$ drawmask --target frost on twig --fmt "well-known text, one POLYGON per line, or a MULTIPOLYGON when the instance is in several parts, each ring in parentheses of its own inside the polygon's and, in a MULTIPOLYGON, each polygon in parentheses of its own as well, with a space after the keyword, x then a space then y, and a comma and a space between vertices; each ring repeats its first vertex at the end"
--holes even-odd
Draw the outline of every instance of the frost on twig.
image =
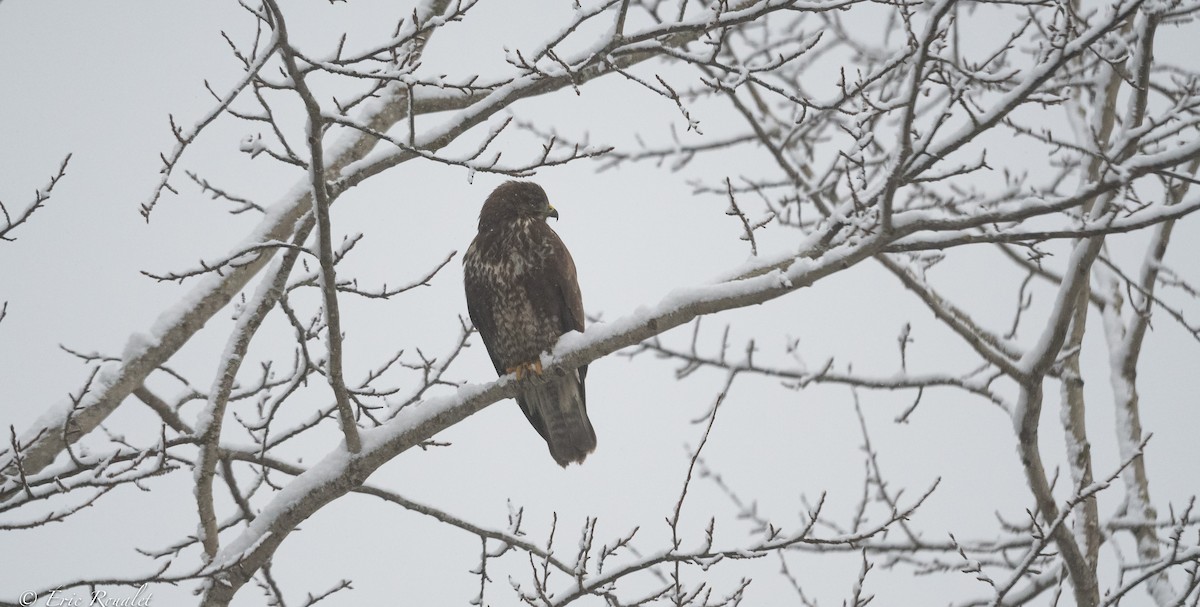
MULTIPOLYGON (((65 585, 189 582, 206 605, 227 605, 252 581, 272 601, 317 603, 352 586, 350 579, 296 592, 277 575, 289 534, 332 502, 366 494, 468 537, 469 601, 561 605, 587 598, 612 604, 732 605, 751 598, 760 578, 778 575, 802 604, 817 604, 806 560, 842 554, 852 562, 837 599, 856 605, 887 598, 879 579, 894 576, 968 577, 982 597, 952 604, 1031 604, 1048 592, 1070 592, 1078 605, 1110 604, 1144 588, 1161 605, 1196 594, 1196 516, 1155 502, 1149 481, 1157 453, 1144 442, 1136 369, 1152 321, 1196 335, 1187 305, 1198 295, 1191 278, 1167 266, 1172 231, 1189 229, 1200 202, 1193 189, 1200 153, 1194 68, 1155 63, 1157 25, 1194 17, 1195 3, 1166 8, 1138 0, 1116 0, 1087 15, 1060 3, 971 7, 949 0, 930 4, 753 0, 707 3, 610 0, 579 4, 538 44, 508 47, 491 73, 435 71, 422 60, 427 43, 475 20, 474 1, 431 0, 406 10, 380 39, 362 41, 351 31, 310 47, 287 35, 285 5, 242 3, 255 29, 249 41, 225 37, 243 72, 232 88, 209 87, 216 105, 189 128, 170 121, 178 142, 143 213, 148 215, 179 168, 209 197, 261 215, 261 224, 228 252, 197 252, 198 267, 155 272, 151 277, 192 287, 149 330, 133 334, 120 354, 73 351, 89 368, 88 378, 23 434, 15 426, 0 453, 0 529, 35 529, 111 499, 117 487, 146 489, 149 479, 185 469, 195 484, 199 531, 143 550, 154 570, 112 580, 77 580, 65 585), (616 172, 640 161, 668 169, 654 174, 685 182, 691 195, 727 207, 748 247, 705 284, 687 285, 563 338, 546 360, 548 372, 565 372, 621 350, 634 365, 664 359, 678 381, 720 381, 718 397, 701 405, 702 439, 678 461, 680 493, 644 524, 617 527, 593 512, 571 521, 555 507, 476 523, 367 479, 374 471, 407 451, 449 444, 436 434, 517 390, 507 381, 466 384, 457 364, 475 336, 463 318, 434 348, 407 340, 366 357, 354 356, 363 336, 342 331, 354 294, 386 307, 442 282, 455 253, 444 247, 384 278, 338 266, 371 231, 338 237, 337 201, 350 189, 410 161, 521 178, 570 163, 616 172), (792 520, 768 511, 713 450, 753 382, 763 387, 762 406, 782 406, 832 386, 848 386, 829 401, 857 417, 863 476, 847 507, 823 487, 806 488, 792 520), (1025 472, 1020 511, 996 510, 993 533, 975 534, 916 514, 930 499, 959 500, 951 489, 912 494, 897 481, 885 432, 927 429, 951 401, 954 415, 1001 416, 991 427, 1016 445, 1012 466, 1025 472), (918 312, 891 323, 878 343, 846 343, 836 357, 813 344, 806 329, 858 320, 796 313, 772 318, 766 335, 733 323, 716 332, 700 318, 817 291, 856 280, 865 261, 884 270, 868 288, 869 304, 893 309, 902 298, 918 312), (186 152, 216 120, 243 127, 243 162, 273 164, 294 173, 296 186, 269 205, 223 188, 225 177, 190 170, 186 152), (559 125, 538 113, 511 119, 529 99, 590 94, 599 78, 621 89, 621 112, 664 107, 669 118, 631 133, 610 128, 594 143, 587 115, 559 125), (234 321, 221 354, 199 369, 178 365, 174 354, 231 301, 234 321), (1110 382, 1118 419, 1116 455, 1092 456, 1102 443, 1085 425, 1097 402, 1083 400, 1083 380, 1110 382), (1092 309, 1098 309, 1109 344, 1107 376, 1082 365, 1092 309), (101 424, 132 394, 155 431, 127 435, 101 424), (956 284, 964 265, 987 279, 989 309, 956 284), (1092 506, 1119 476, 1126 509, 1115 518, 1092 506), (1111 236, 1141 232, 1150 246, 1131 266, 1111 236), (1063 454, 1038 443, 1049 423, 1068 440, 1063 454), (882 34, 853 20, 868 9, 887 18, 882 34), (1112 478, 1095 483, 1095 461, 1122 461, 1112 478), (1109 546, 1121 564, 1118 579, 1097 566, 1109 546), (707 489, 725 497, 733 515, 697 498, 707 489), (287 337, 280 343, 255 338, 275 320, 287 337), (301 467, 291 448, 326 444, 301 467), (929 355, 940 338, 957 348, 952 360, 929 355), (996 141, 1018 141, 1023 154, 998 153, 996 141), (1063 420, 1050 420, 1055 394, 1062 395, 1063 420), (885 362, 858 359, 877 345, 885 362), (973 27, 998 32, 973 39, 973 27)), ((768 445, 762 456, 786 462, 786 446, 768 445)))
POLYGON ((61 162, 57 171, 46 184, 35 192, 33 201, 21 210, 12 212, 0 200, 0 214, 3 214, 4 223, 0 228, 0 241, 14 241, 15 237, 9 235, 13 230, 27 221, 33 213, 44 206, 51 196, 56 185, 66 174, 66 169, 71 158, 72 154, 67 154, 61 162))

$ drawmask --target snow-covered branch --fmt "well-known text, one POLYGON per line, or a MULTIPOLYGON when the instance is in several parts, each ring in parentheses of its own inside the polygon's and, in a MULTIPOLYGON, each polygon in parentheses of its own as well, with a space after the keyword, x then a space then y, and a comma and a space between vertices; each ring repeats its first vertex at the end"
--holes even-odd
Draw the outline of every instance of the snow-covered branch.
MULTIPOLYGON (((341 572, 295 598, 282 573, 289 536, 328 506, 364 494, 421 515, 416 521, 466 534, 465 567, 475 604, 495 603, 499 593, 535 606, 579 603, 724 605, 750 599, 766 570, 804 605, 814 604, 811 559, 842 563, 848 604, 866 604, 889 576, 972 579, 981 597, 944 596, 953 605, 1026 605, 1071 592, 1077 605, 1096 607, 1145 588, 1160 606, 1193 600, 1200 584, 1193 512, 1155 499, 1149 482, 1176 454, 1155 447, 1139 400, 1156 388, 1137 372, 1168 332, 1200 335, 1191 316, 1200 292, 1186 262, 1200 200, 1193 188, 1200 165, 1200 101, 1193 68, 1164 61, 1159 26, 1186 27, 1196 7, 1143 0, 1107 0, 1093 10, 1032 0, 997 4, 775 0, 595 0, 562 7, 552 27, 527 22, 538 38, 505 45, 487 69, 443 60, 480 27, 495 35, 493 6, 469 0, 421 0, 394 12, 375 38, 305 26, 305 12, 264 0, 241 2, 254 30, 249 41, 223 35, 242 71, 228 90, 208 86, 214 105, 189 128, 171 122, 176 141, 142 214, 163 202, 177 168, 197 184, 193 195, 225 200, 257 226, 227 251, 183 252, 199 264, 144 274, 187 292, 117 353, 72 349, 88 376, 25 430, 10 425, 0 456, 0 531, 34 530, 104 505, 165 475, 191 474, 198 529, 140 552, 154 563, 123 577, 70 575, 70 586, 186 583, 209 605, 228 605, 256 584, 273 604, 314 604, 355 587, 341 572), (701 424, 661 508, 614 534, 600 512, 573 512, 584 522, 572 536, 567 504, 512 500, 507 520, 469 522, 450 507, 392 487, 379 468, 399 457, 397 468, 472 449, 448 430, 522 387, 513 375, 486 382, 468 370, 476 331, 461 313, 461 289, 445 283, 458 249, 443 242, 376 261, 371 247, 412 243, 337 203, 378 183, 399 194, 388 204, 432 207, 422 179, 446 168, 463 174, 573 180, 590 167, 616 192, 635 174, 641 197, 599 196, 615 209, 657 210, 659 188, 683 187, 668 224, 628 257, 629 212, 577 232, 604 244, 590 251, 564 233, 584 278, 602 262, 675 276, 651 245, 724 270, 706 281, 690 279, 663 297, 642 292, 580 333, 568 333, 540 360, 543 373, 563 374, 621 352, 593 367, 593 394, 614 389, 598 370, 618 363, 665 371, 667 380, 718 384, 717 397, 658 412, 701 424), (994 431, 977 442, 1017 457, 986 464, 987 486, 1013 503, 983 505, 946 474, 935 499, 903 492, 923 466, 976 465, 974 453, 944 452, 978 416, 994 431), (253 129, 238 146, 256 179, 293 174, 272 205, 233 175, 214 174, 188 152, 219 123, 253 129), (862 479, 847 496, 809 485, 813 466, 834 465, 837 419, 804 418, 793 428, 777 422, 801 400, 847 415, 862 479), (800 497, 799 523, 784 523, 761 487, 737 477, 748 469, 787 477, 775 483, 800 497), (233 313, 220 351, 180 350, 226 308, 233 313), (1117 436, 1091 428, 1108 399, 1086 398, 1098 380, 1111 385, 1117 436), (928 456, 920 466, 887 466, 897 443, 928 456), (1107 339, 1107 367, 1088 366, 1095 358, 1097 309, 1107 339), (1123 507, 1113 514, 1097 499, 1120 477, 1123 507), (584 111, 543 111, 562 99, 589 102, 584 111), (1094 465, 1121 461, 1113 477, 1096 483, 1094 465), (715 313, 731 322, 722 334, 699 325, 715 313), (411 335, 384 325, 396 318, 423 324, 411 335), (413 335, 441 329, 436 353, 413 335), (756 466, 727 473, 733 452, 756 466), (746 423, 747 401, 771 410, 746 423), (792 458, 797 449, 823 446, 817 457, 792 458), (761 577, 721 578, 742 567, 761 577), (1065 444, 1043 441, 1050 426, 1065 444), (840 311, 862 303, 861 317, 840 311), (110 415, 128 401, 131 415, 110 415)), ((29 208, 6 219, 0 240, 41 205, 67 168, 65 162, 29 208)), ((612 293, 634 292, 638 272, 608 274, 612 293)), ((13 326, 12 309, 0 303, 0 333, 13 326)), ((403 225, 426 234, 454 234, 442 226, 403 225)))

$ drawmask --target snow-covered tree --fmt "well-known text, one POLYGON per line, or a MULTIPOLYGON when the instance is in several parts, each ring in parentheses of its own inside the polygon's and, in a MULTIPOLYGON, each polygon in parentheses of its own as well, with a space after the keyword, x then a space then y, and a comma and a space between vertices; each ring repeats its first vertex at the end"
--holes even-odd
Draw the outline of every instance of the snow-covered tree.
MULTIPOLYGON (((869 2, 865 0, 608 0, 523 6, 462 0, 379 7, 356 1, 313 7, 248 0, 224 39, 240 69, 206 73, 207 112, 173 117, 159 175, 133 174, 150 194, 125 209, 171 235, 248 230, 232 248, 167 236, 162 255, 142 255, 139 280, 176 301, 127 337, 120 353, 67 348, 87 371, 45 383, 33 422, 12 425, 0 459, 0 523, 8 562, 89 511, 144 511, 147 497, 170 493, 173 536, 119 559, 121 575, 63 568, 0 596, 14 605, 103 591, 112 598, 184 587, 203 605, 318 602, 429 602, 412 585, 437 579, 442 603, 669 605, 930 603, 957 604, 1195 605, 1200 598, 1200 515, 1196 514, 1197 265, 1200 87, 1195 0, 869 2), (484 428, 476 413, 517 393, 514 378, 493 379, 463 306, 457 261, 486 189, 505 178, 536 178, 559 202, 593 324, 564 337, 544 359, 547 373, 593 363, 590 389, 600 449, 585 465, 558 471, 513 407, 497 407, 484 428), (389 574, 353 565, 384 549, 366 535, 338 533, 353 522, 404 538, 387 543, 389 574), (216 227, 187 228, 182 201, 208 197, 226 207, 188 210, 216 227), (341 541, 318 549, 292 538, 303 525, 341 541), (418 516, 375 514, 352 496, 367 495, 418 516), (530 484, 492 481, 513 470, 530 484)), ((15 264, 27 240, 73 237, 32 232, 88 159, 78 153, 0 227, 2 264, 15 264)), ((3 335, 25 315, 22 290, 2 294, 0 341, 8 354, 23 348, 3 335)), ((14 353, 4 375, 28 373, 14 353)))

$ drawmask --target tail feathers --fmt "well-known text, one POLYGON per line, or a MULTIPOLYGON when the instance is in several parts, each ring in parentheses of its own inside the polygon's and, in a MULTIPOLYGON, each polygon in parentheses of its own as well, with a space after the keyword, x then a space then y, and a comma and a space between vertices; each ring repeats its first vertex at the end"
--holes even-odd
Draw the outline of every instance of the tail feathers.
POLYGON ((587 414, 580 383, 573 374, 565 377, 555 377, 543 382, 535 382, 521 392, 518 401, 531 423, 546 441, 551 455, 559 465, 565 467, 571 463, 581 463, 596 447, 596 436, 587 414))

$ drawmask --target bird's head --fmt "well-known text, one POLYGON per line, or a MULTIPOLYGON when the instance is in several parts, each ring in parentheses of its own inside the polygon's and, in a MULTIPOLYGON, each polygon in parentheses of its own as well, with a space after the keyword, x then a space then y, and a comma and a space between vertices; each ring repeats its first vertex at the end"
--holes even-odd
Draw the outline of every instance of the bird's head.
POLYGON ((480 212, 479 229, 481 230, 511 222, 534 220, 544 221, 549 217, 558 218, 558 212, 549 202, 544 190, 535 183, 524 181, 509 181, 499 186, 489 195, 480 212))

